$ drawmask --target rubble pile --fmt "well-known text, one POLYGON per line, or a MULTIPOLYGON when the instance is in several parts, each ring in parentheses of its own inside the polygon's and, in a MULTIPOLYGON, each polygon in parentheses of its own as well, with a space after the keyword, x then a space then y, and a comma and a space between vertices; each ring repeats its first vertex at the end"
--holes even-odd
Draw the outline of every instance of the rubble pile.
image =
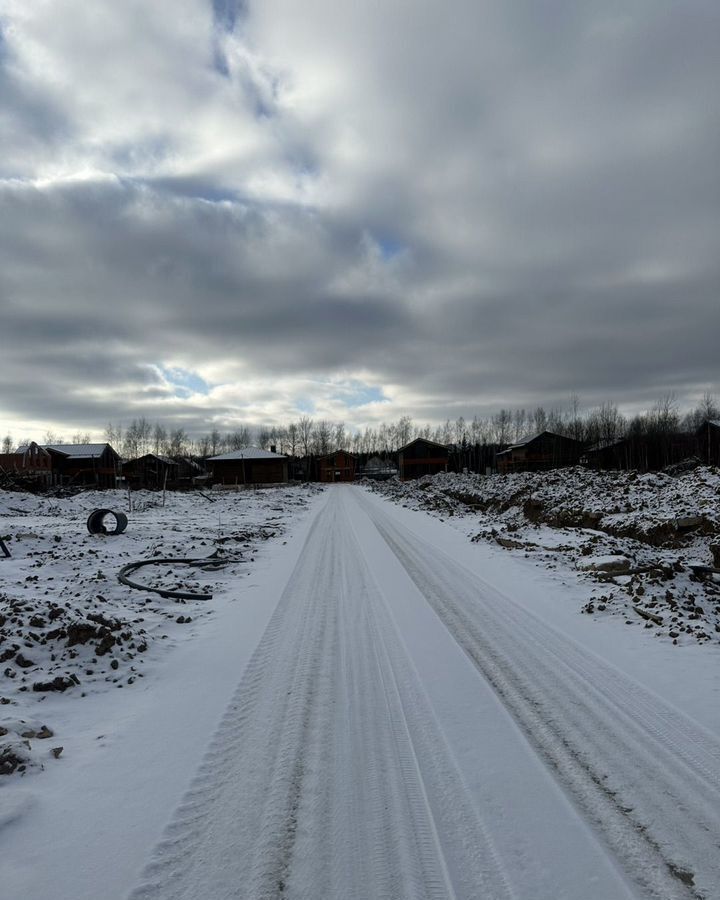
POLYGON ((621 614, 629 625, 641 625, 679 644, 691 640, 699 643, 720 641, 720 574, 711 571, 720 567, 720 471, 701 466, 675 473, 594 472, 580 467, 492 476, 441 474, 403 483, 396 480, 367 486, 407 507, 423 509, 443 518, 460 517, 475 541, 487 541, 534 560, 566 577, 570 571, 577 581, 583 612, 595 615, 621 614))

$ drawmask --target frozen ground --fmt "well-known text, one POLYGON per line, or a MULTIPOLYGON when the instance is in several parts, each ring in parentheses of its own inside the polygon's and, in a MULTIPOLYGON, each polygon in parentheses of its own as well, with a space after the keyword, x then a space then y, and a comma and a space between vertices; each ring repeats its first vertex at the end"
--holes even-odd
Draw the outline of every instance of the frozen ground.
POLYGON ((161 495, 148 492, 132 494, 132 511, 128 511, 128 495, 123 492, 85 492, 61 499, 0 490, 0 532, 12 556, 0 560, 0 773, 10 774, 53 763, 52 749, 62 745, 68 736, 51 724, 51 709, 75 707, 78 698, 112 689, 133 689, 167 650, 201 627, 225 600, 228 589, 250 576, 258 550, 266 540, 279 538, 295 515, 305 509, 313 489, 287 489, 243 493, 167 494, 165 507, 161 495), (219 571, 168 565, 141 569, 133 577, 141 583, 184 592, 214 592, 213 601, 169 601, 150 591, 139 592, 117 583, 117 571, 128 562, 152 558, 194 558, 215 554, 230 563, 219 571), (98 507, 124 511, 130 520, 126 532, 116 536, 89 535, 86 525, 89 512, 98 507), (66 694, 67 704, 56 695, 66 694))
POLYGON ((693 566, 720 565, 720 472, 715 468, 700 467, 675 476, 663 473, 608 472, 598 473, 579 468, 485 477, 474 475, 443 474, 404 483, 395 481, 367 486, 404 506, 424 510, 450 521, 473 540, 499 545, 515 556, 521 555, 573 582, 585 613, 597 616, 621 616, 627 625, 642 626, 677 644, 720 642, 720 576, 698 572, 693 566))
POLYGON ((720 680, 717 642, 657 640, 644 628, 625 628, 617 618, 583 615, 576 582, 492 543, 462 540, 448 524, 355 487, 339 486, 314 495, 287 494, 276 504, 289 517, 291 501, 304 504, 281 537, 262 543, 252 565, 223 573, 211 614, 173 627, 172 638, 147 645, 144 678, 119 691, 103 679, 81 699, 79 690, 45 694, 43 725, 68 730, 64 753, 41 771, 5 779, 0 799, 0 883, 9 896, 35 900, 280 898, 520 898, 524 900, 666 900, 716 897, 720 876, 720 680))

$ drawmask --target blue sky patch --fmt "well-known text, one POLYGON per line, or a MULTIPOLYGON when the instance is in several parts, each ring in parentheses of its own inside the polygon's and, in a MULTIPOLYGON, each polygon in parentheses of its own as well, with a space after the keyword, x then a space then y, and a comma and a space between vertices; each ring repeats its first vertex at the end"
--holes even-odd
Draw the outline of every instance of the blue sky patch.
POLYGON ((407 249, 406 245, 394 238, 386 236, 376 238, 377 244, 380 250, 383 260, 388 261, 394 258, 407 249))
POLYGON ((388 398, 384 394, 382 388, 365 384, 365 383, 358 381, 349 382, 347 389, 338 394, 333 398, 343 403, 350 408, 355 408, 371 403, 379 403, 388 402, 388 398))
POLYGON ((161 367, 160 370, 163 376, 173 389, 176 396, 181 398, 185 398, 189 397, 193 394, 201 394, 206 395, 210 392, 210 387, 207 382, 194 372, 177 367, 171 368, 161 367))

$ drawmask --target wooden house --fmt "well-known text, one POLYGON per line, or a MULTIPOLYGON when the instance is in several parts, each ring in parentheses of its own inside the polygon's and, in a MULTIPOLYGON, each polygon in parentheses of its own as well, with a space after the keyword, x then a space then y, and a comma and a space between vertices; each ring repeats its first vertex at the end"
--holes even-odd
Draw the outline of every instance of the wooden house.
POLYGON ((707 420, 696 430, 696 435, 698 455, 702 461, 708 465, 720 466, 720 420, 707 420))
POLYGON ((343 450, 339 450, 334 453, 316 458, 318 480, 322 482, 350 482, 354 480, 357 468, 357 457, 353 454, 343 450))
POLYGON ((578 464, 583 451, 583 442, 549 431, 545 431, 517 442, 495 456, 499 473, 519 471, 532 471, 564 467, 578 464))
POLYGON ((627 439, 623 438, 618 440, 600 442, 586 449, 582 454, 580 460, 581 464, 595 470, 627 470, 631 468, 633 459, 631 442, 627 439))
POLYGON ((205 485, 210 479, 210 475, 205 464, 205 460, 201 457, 187 456, 175 456, 171 458, 176 467, 175 480, 173 483, 173 488, 178 489, 186 489, 205 485))
POLYGON ((368 459, 366 463, 360 470, 360 476, 378 481, 387 480, 398 475, 398 469, 392 460, 383 459, 377 455, 368 459))
POLYGON ((122 466, 122 474, 129 486, 134 489, 162 490, 167 487, 174 487, 177 481, 178 465, 172 458, 150 453, 136 459, 124 462, 122 466))
POLYGON ((15 484, 37 487, 49 486, 52 482, 52 460, 49 452, 34 442, 29 442, 12 453, 0 454, 0 486, 4 485, 11 486, 15 484))
POLYGON ((120 462, 119 454, 107 443, 91 444, 60 444, 44 445, 51 457, 54 483, 62 485, 91 485, 101 488, 115 488, 119 474, 120 462))
POLYGON ((430 475, 446 471, 448 467, 449 453, 449 447, 423 438, 417 438, 398 450, 398 459, 399 475, 402 481, 412 479, 425 475, 430 475))
POLYGON ((241 450, 233 451, 208 458, 207 463, 211 470, 213 484, 238 486, 284 483, 288 483, 288 458, 281 454, 258 448, 248 447, 241 450))

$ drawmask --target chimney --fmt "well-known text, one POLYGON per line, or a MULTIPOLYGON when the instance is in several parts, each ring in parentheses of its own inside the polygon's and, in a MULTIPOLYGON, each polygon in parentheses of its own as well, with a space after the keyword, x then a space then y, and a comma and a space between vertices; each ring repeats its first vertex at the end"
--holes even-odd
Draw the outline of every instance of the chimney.
POLYGON ((270 450, 272 453, 276 453, 277 452, 276 447, 276 445, 271 445, 270 450))

